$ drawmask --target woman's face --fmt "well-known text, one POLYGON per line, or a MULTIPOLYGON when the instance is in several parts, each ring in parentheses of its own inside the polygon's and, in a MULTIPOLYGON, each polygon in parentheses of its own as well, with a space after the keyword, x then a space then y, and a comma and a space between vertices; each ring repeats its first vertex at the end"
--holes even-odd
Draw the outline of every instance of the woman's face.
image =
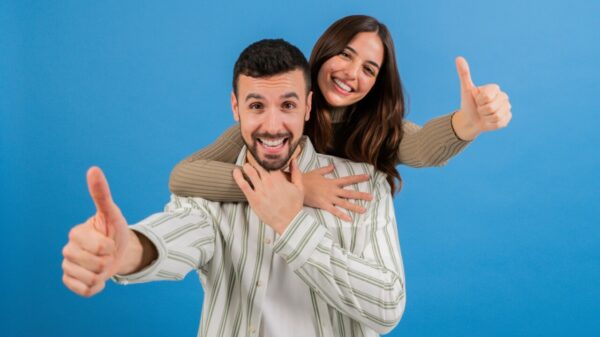
POLYGON ((356 35, 341 53, 328 59, 319 70, 317 81, 320 89, 326 101, 333 107, 345 107, 353 104, 365 97, 374 85, 382 64, 384 56, 384 47, 380 38, 376 32, 361 32, 356 35))

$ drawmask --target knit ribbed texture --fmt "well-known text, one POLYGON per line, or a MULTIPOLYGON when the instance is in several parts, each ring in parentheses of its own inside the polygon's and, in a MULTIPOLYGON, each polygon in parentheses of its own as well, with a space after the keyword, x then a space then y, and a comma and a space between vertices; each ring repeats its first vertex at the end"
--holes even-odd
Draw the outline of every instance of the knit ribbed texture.
MULTIPOLYGON (((170 190, 174 193, 181 196, 194 196, 214 201, 227 202, 242 202, 247 200, 233 179, 232 172, 235 167, 234 163, 243 145, 238 124, 227 129, 213 144, 198 151, 179 163, 173 170, 170 177, 170 190)), ((428 167, 445 165, 449 159, 461 152, 470 142, 461 140, 453 129, 451 120, 453 114, 447 114, 427 122, 422 128, 414 123, 405 120, 403 125, 404 135, 398 150, 398 163, 414 167, 428 167)), ((336 112, 335 117, 336 121, 340 120, 340 113, 336 112)))

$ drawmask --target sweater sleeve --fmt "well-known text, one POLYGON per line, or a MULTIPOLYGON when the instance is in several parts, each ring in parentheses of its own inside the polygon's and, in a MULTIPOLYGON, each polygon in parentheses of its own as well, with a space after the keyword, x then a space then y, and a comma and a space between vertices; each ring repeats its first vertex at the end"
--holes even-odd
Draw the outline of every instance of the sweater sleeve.
POLYGON ((456 134, 452 125, 453 113, 432 119, 422 127, 405 120, 403 126, 404 135, 399 147, 398 158, 398 163, 414 167, 420 167, 443 166, 453 157, 462 151, 471 142, 460 139, 456 134))
POLYGON ((172 193, 182 196, 198 197, 212 201, 225 202, 245 202, 246 198, 233 179, 232 172, 235 167, 235 162, 243 146, 239 125, 234 125, 228 129, 212 144, 191 155, 176 165, 170 176, 169 187, 172 193))

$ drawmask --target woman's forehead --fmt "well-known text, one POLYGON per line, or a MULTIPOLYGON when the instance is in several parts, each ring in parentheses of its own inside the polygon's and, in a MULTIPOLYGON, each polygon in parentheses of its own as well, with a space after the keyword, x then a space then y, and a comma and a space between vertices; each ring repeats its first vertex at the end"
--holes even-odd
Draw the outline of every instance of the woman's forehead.
POLYGON ((361 58, 366 61, 370 61, 374 62, 378 65, 381 66, 384 56, 384 46, 382 40, 376 32, 360 32, 354 36, 352 40, 348 43, 348 47, 349 47, 361 58))

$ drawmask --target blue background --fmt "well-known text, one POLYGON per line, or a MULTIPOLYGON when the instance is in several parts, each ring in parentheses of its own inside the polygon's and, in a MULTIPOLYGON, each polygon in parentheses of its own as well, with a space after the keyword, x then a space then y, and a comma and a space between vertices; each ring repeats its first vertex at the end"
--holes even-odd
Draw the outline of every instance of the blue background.
POLYGON ((399 167, 406 186, 395 200, 407 279, 408 303, 404 317, 392 336, 600 336, 600 218, 598 133, 600 106, 600 2, 596 1, 332 1, 299 1, 290 3, 264 0, 250 2, 150 1, 0 1, 0 203, 2 215, 0 296, 4 312, 0 318, 3 336, 196 336, 203 292, 195 274, 178 283, 164 282, 123 287, 110 283, 102 294, 87 300, 71 293, 61 284, 61 253, 69 229, 95 212, 84 181, 87 167, 99 164, 108 176, 114 197, 131 224, 162 208, 169 195, 167 185, 170 169, 184 156, 209 143, 233 122, 229 101, 232 66, 238 54, 248 44, 264 37, 285 37, 309 55, 311 46, 330 23, 345 15, 359 13, 371 14, 387 24, 394 37, 401 74, 410 99, 409 119, 420 124, 459 107, 459 85, 453 57, 464 54, 470 64, 475 84, 498 82, 511 98, 514 116, 509 128, 483 135, 444 168, 418 169, 399 167))

